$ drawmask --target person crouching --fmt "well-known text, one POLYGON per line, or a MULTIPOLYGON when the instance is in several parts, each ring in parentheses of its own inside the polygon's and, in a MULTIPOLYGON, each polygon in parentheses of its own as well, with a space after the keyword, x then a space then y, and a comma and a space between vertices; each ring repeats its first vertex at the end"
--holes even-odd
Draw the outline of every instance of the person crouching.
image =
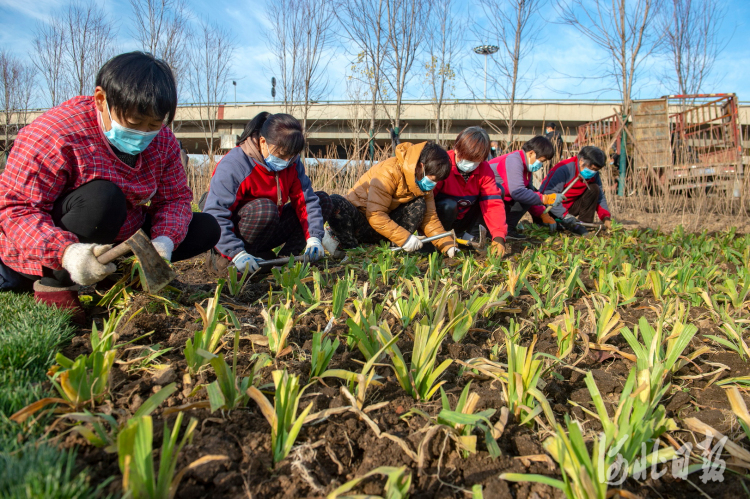
MULTIPOLYGON (((419 230, 429 237, 446 232, 437 215, 432 191, 437 183, 449 176, 451 164, 448 154, 437 144, 424 142, 419 144, 401 143, 396 148, 396 155, 374 166, 361 177, 345 197, 340 195, 331 195, 333 210, 328 222, 333 236, 339 241, 341 249, 350 249, 365 244, 377 244, 381 241, 389 241, 409 252, 419 251, 424 245, 414 232, 419 230)), ((449 257, 454 257, 458 249, 451 237, 444 237, 433 242, 434 246, 449 257)))
POLYGON ((216 218, 221 228, 221 235, 214 251, 209 252, 206 262, 210 271, 221 274, 232 263, 240 273, 249 268, 253 273, 259 269, 259 262, 276 256, 272 250, 283 245, 278 256, 300 255, 304 253, 313 263, 325 255, 321 240, 324 235, 324 224, 331 211, 331 201, 325 192, 314 192, 300 155, 306 143, 300 122, 290 115, 261 112, 248 123, 235 148, 229 151, 216 166, 202 210, 216 218))

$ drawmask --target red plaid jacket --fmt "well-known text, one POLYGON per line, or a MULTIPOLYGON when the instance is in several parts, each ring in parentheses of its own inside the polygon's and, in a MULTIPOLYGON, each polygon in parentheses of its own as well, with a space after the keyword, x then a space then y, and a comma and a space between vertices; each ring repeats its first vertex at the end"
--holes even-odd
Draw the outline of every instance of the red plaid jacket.
POLYGON ((151 214, 153 222, 151 237, 168 236, 177 247, 183 240, 192 217, 191 206, 192 197, 180 159, 179 146, 171 130, 165 126, 139 158, 135 168, 130 168, 116 157, 103 133, 93 97, 82 96, 74 98, 48 111, 20 131, 9 156, 5 170, 0 176, 0 261, 17 271, 41 276, 43 267, 60 270, 63 251, 78 240, 74 234, 54 226, 51 216, 52 206, 57 199, 84 184, 96 179, 109 180, 121 188, 127 200, 128 214, 116 241, 126 240, 143 225, 147 213, 151 214))

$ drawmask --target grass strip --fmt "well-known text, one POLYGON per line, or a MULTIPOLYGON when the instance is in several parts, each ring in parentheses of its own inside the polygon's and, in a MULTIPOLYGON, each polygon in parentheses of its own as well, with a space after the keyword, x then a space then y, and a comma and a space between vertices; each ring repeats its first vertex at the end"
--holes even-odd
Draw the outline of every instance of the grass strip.
POLYGON ((50 418, 44 418, 21 425, 8 420, 11 414, 41 398, 53 395, 44 383, 47 378, 46 373, 53 363, 56 354, 62 345, 73 337, 74 330, 69 323, 70 313, 34 303, 33 296, 5 292, 0 294, 0 497, 5 498, 81 499, 98 496, 101 490, 90 485, 88 476, 75 467, 75 452, 61 450, 40 440, 50 418))

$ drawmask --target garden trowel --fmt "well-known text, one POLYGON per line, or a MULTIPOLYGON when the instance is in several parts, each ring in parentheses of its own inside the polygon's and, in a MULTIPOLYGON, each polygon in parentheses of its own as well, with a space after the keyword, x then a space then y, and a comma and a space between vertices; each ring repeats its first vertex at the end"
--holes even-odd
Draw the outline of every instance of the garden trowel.
POLYGON ((145 291, 149 293, 156 293, 162 289, 177 276, 168 263, 157 252, 146 233, 141 229, 127 240, 96 258, 101 264, 105 265, 120 257, 132 252, 138 259, 140 263, 144 282, 145 291))

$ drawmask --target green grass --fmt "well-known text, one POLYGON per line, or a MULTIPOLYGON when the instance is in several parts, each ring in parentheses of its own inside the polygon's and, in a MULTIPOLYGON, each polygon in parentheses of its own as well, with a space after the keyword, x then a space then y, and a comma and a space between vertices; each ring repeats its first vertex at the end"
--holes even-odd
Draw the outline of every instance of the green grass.
POLYGON ((95 497, 101 491, 90 486, 87 475, 75 467, 75 452, 61 450, 47 444, 40 440, 51 417, 43 417, 22 425, 10 421, 9 417, 18 410, 41 398, 54 395, 44 383, 47 379, 46 373, 61 345, 72 338, 74 330, 69 324, 69 313, 35 303, 32 296, 0 292, 0 498, 25 498, 66 499, 95 497))

